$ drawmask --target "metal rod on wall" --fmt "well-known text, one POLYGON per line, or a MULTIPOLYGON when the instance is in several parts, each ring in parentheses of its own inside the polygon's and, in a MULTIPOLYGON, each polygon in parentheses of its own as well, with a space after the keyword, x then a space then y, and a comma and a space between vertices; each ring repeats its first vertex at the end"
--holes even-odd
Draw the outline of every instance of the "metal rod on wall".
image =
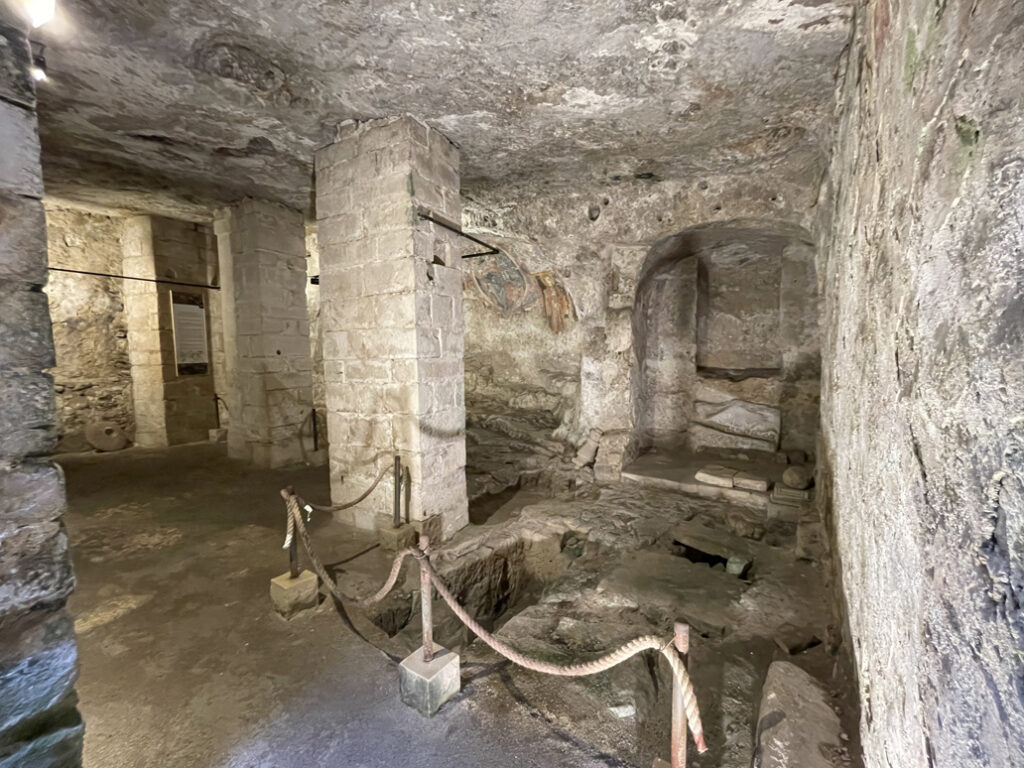
POLYGON ((119 279, 140 281, 181 286, 203 288, 213 290, 220 290, 220 286, 196 283, 185 282, 166 279, 157 279, 137 277, 117 274, 96 272, 55 267, 52 266, 47 268, 51 271, 119 279))
POLYGON ((476 237, 466 233, 455 223, 445 219, 438 214, 426 211, 425 209, 420 209, 416 212, 419 218, 429 221, 457 234, 462 237, 488 249, 488 251, 464 255, 463 259, 496 254, 500 253, 500 250, 488 243, 476 237))
MULTIPOLYGON (((423 208, 418 208, 417 216, 422 219, 438 225, 478 245, 485 247, 487 251, 464 255, 460 258, 465 259, 497 254, 501 252, 498 248, 474 236, 464 232, 457 224, 423 208)), ((309 276, 309 282, 314 285, 320 285, 320 274, 309 276)))

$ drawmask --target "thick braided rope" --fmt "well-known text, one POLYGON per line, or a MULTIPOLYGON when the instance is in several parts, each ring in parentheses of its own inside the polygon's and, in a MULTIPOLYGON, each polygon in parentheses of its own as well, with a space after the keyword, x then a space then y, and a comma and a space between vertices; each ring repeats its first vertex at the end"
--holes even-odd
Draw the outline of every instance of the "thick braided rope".
MULTIPOLYGON (((437 592, 457 617, 489 647, 512 662, 532 671, 559 676, 574 677, 587 676, 605 671, 646 650, 657 650, 664 656, 681 688, 685 714, 695 743, 700 753, 707 751, 699 710, 691 680, 672 644, 652 635, 638 637, 615 650, 590 662, 567 665, 560 665, 529 658, 499 640, 476 621, 460 604, 434 569, 425 553, 417 549, 409 548, 397 553, 388 578, 383 587, 371 597, 359 602, 363 606, 378 602, 392 590, 405 557, 412 556, 426 569, 437 592)), ((343 598, 336 584, 314 553, 311 540, 303 522, 297 497, 287 491, 282 491, 289 517, 297 530, 315 571, 334 597, 341 602, 343 598)))
POLYGON ((399 574, 402 564, 407 556, 416 556, 421 554, 419 550, 411 548, 407 548, 397 554, 388 577, 381 589, 372 596, 363 600, 358 603, 361 607, 366 607, 381 601, 393 588, 399 574))
MULTIPOLYGON (((527 657, 504 643, 481 626, 458 602, 433 568, 426 555, 419 551, 407 550, 425 567, 437 592, 461 621, 488 646, 501 655, 520 666, 540 673, 570 677, 589 676, 609 669, 645 650, 657 650, 665 657, 681 687, 685 712, 690 729, 699 752, 706 752, 700 714, 692 683, 686 670, 674 649, 672 640, 666 642, 655 636, 642 636, 628 642, 612 652, 586 663, 563 665, 540 661, 527 657)), ((407 553, 403 553, 396 559, 397 563, 407 553)))
POLYGON ((335 582, 314 552, 311 539, 302 519, 298 498, 286 490, 282 490, 281 493, 285 500, 288 515, 289 531, 296 529, 306 551, 315 572, 331 593, 334 598, 341 601, 343 597, 335 582))
POLYGON ((355 499, 351 501, 333 505, 318 505, 310 503, 302 499, 301 503, 318 512, 335 512, 344 510, 352 507, 360 503, 368 497, 377 487, 387 473, 393 471, 393 465, 385 465, 380 471, 372 483, 365 492, 355 499))
MULTIPOLYGON (((385 465, 367 490, 357 498, 351 501, 335 505, 316 505, 297 497, 297 503, 306 508, 307 512, 315 511, 332 513, 350 508, 358 504, 368 497, 377 487, 387 472, 392 470, 391 466, 385 465)), ((295 525, 290 512, 287 516, 286 536, 282 548, 287 549, 291 545, 294 534, 295 525)))

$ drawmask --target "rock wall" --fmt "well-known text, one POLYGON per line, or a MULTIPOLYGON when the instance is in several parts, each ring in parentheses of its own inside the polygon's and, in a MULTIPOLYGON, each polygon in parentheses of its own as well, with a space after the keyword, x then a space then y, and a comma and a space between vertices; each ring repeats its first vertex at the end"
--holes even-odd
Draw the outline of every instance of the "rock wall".
MULTIPOLYGON (((89 450, 83 431, 89 422, 114 421, 131 437, 134 430, 132 389, 122 280, 51 271, 47 287, 57 365, 51 370, 57 395, 58 450, 89 450)), ((122 266, 121 239, 124 220, 50 204, 46 204, 47 244, 50 266, 119 275, 122 266)))
POLYGON ((35 94, 29 74, 30 58, 27 23, 0 3, 0 171, 0 766, 69 768, 80 765, 83 726, 76 708, 74 684, 77 674, 77 656, 72 619, 64 607, 74 583, 62 519, 66 499, 60 470, 43 458, 55 445, 55 402, 52 379, 44 371, 55 365, 47 300, 43 290, 47 280, 46 235, 35 94))
MULTIPOLYGON (((581 182, 570 188, 513 187, 464 189, 466 229, 499 246, 503 253, 466 262, 466 399, 470 425, 494 413, 513 414, 544 429, 574 448, 585 449, 599 479, 612 481, 637 446, 637 427, 650 421, 635 397, 645 376, 636 362, 668 351, 644 348, 643 334, 635 332, 634 307, 641 313, 653 307, 641 284, 651 270, 655 247, 690 229, 711 224, 747 223, 784 230, 798 241, 812 221, 817 185, 825 164, 820 157, 789 158, 768 173, 735 175, 710 175, 686 181, 618 177, 581 182), (540 278, 559 287, 544 294, 540 278)), ((780 310, 775 332, 781 337, 782 368, 794 371, 794 378, 779 377, 771 389, 771 405, 783 409, 783 429, 795 424, 792 445, 813 452, 817 417, 817 330, 804 333, 797 344, 783 334, 795 324, 780 310), (811 366, 798 352, 807 346, 813 349, 811 366)), ((680 427, 688 422, 693 398, 682 395, 689 385, 670 383, 669 360, 661 389, 683 409, 672 417, 680 427)), ((777 285, 781 306, 796 276, 781 266, 777 285)), ((814 292, 813 259, 807 254, 801 262, 803 281, 814 292)), ((685 292, 677 286, 669 293, 680 301, 685 292)), ((676 407, 666 400, 663 411, 676 407)))
POLYGON ((824 226, 818 272, 824 294, 822 423, 826 489, 830 487, 839 565, 861 691, 863 744, 868 768, 960 768, 1024 766, 1024 422, 1024 257, 1024 158, 1020 152, 1024 137, 1024 6, 1011 0, 894 3, 874 0, 859 10, 840 95, 841 125, 821 215, 832 223, 824 226))

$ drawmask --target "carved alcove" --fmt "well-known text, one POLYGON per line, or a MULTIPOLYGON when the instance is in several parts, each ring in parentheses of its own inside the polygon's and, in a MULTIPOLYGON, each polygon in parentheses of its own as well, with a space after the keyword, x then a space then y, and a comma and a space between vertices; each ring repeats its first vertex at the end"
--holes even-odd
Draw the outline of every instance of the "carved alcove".
POLYGON ((641 270, 633 316, 634 364, 632 382, 636 450, 652 449, 770 451, 795 447, 813 453, 817 414, 818 338, 816 324, 816 291, 809 235, 803 230, 770 223, 734 221, 694 227, 662 241, 652 249, 641 270))

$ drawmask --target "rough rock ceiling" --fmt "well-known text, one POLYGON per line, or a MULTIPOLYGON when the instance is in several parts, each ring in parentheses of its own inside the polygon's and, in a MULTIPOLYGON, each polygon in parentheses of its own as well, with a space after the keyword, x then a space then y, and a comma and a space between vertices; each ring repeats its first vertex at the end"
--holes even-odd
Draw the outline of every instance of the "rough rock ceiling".
POLYGON ((35 33, 45 45, 50 81, 40 86, 40 117, 47 188, 53 195, 155 209, 168 197, 201 207, 249 193, 309 210, 313 149, 329 140, 338 121, 408 112, 439 128, 463 148, 463 184, 514 183, 530 176, 565 184, 586 176, 651 175, 676 178, 729 169, 759 173, 821 152, 832 112, 835 62, 849 34, 850 0, 707 0, 652 2, 648 0, 434 0, 58 0, 61 16, 35 33))

